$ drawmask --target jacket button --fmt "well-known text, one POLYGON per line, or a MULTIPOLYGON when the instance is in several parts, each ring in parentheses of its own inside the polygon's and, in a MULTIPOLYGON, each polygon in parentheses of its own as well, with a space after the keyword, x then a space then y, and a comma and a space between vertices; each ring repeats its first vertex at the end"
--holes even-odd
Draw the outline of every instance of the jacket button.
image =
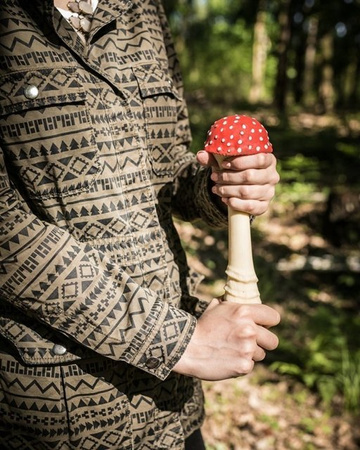
POLYGON ((61 356, 67 353, 67 349, 63 346, 58 344, 55 344, 52 350, 54 355, 59 356, 61 356))
POLYGON ((39 92, 38 88, 34 85, 30 85, 26 87, 24 93, 25 97, 29 99, 34 99, 38 97, 39 93, 39 92))
POLYGON ((145 364, 148 369, 155 369, 159 367, 161 363, 161 361, 157 358, 153 357, 149 357, 145 363, 145 364))

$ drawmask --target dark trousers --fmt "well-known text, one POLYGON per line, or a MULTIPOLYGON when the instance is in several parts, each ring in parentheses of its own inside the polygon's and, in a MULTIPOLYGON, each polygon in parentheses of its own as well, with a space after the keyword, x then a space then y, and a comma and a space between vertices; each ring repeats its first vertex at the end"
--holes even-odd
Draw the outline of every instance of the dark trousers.
POLYGON ((185 442, 185 450, 205 450, 205 445, 203 440, 202 435, 200 430, 197 430, 187 438, 185 442))

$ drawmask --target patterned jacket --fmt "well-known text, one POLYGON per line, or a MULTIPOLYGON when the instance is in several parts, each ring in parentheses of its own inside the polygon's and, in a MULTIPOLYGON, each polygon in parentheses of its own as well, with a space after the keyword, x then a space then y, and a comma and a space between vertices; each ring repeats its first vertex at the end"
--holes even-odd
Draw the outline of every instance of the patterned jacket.
MULTIPOLYGON (((194 295, 194 276, 190 273, 172 218, 177 216, 184 220, 202 219, 214 227, 224 225, 225 217, 212 203, 208 188, 208 171, 199 168, 189 150, 190 134, 181 78, 164 13, 159 0, 100 0, 93 21, 88 45, 84 47, 74 31, 49 0, 0 0, 0 334, 12 343, 21 359, 29 365, 64 363, 96 354, 127 364, 136 376, 166 380, 191 338, 201 306, 194 295)), ((193 422, 203 414, 199 410, 193 422)))

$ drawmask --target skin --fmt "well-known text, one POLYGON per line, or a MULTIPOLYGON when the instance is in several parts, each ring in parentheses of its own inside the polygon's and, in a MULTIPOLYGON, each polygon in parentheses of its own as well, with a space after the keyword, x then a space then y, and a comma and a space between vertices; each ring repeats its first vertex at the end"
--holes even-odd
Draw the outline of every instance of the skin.
MULTIPOLYGON (((267 351, 272 351, 278 347, 278 337, 269 329, 280 323, 280 315, 275 309, 263 304, 245 305, 214 299, 198 321, 195 331, 190 342, 182 356, 174 368, 175 372, 209 381, 217 381, 236 377, 250 373, 253 369, 255 363, 264 359, 267 351)), ((235 209, 255 215, 259 215, 266 212, 275 193, 275 186, 279 180, 279 176, 276 170, 276 159, 273 154, 259 154, 247 156, 235 157, 223 162, 221 169, 212 155, 200 150, 197 155, 198 162, 202 165, 212 167, 213 193, 217 195, 225 205, 229 205, 235 209)))
POLYGON ((263 153, 246 156, 233 157, 223 161, 221 170, 213 156, 205 151, 200 151, 197 155, 197 160, 201 165, 212 167, 212 173, 211 178, 214 183, 212 191, 221 198, 222 202, 226 205, 230 205, 233 209, 245 212, 254 215, 260 215, 266 212, 272 199, 275 194, 275 187, 280 178, 276 170, 276 157, 271 153, 263 153))
POLYGON ((267 351, 274 350, 278 345, 278 337, 267 328, 277 325, 281 319, 278 312, 266 305, 261 304, 243 305, 231 302, 223 302, 219 299, 214 299, 198 321, 195 331, 189 344, 179 361, 174 367, 174 371, 186 375, 209 381, 218 381, 241 376, 250 373, 253 369, 255 362, 264 360, 267 351))

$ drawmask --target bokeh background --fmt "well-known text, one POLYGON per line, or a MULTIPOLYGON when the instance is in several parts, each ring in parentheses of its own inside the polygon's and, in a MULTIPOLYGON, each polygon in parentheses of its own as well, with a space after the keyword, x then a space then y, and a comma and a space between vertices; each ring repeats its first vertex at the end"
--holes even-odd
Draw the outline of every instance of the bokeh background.
MULTIPOLYGON (((281 180, 269 212, 255 220, 252 231, 255 263, 262 301, 278 308, 282 315, 282 322, 278 329, 281 346, 248 376, 220 383, 205 383, 207 418, 203 429, 208 450, 266 449, 360 449, 360 318, 359 314, 360 288, 360 23, 360 0, 164 0, 182 67, 193 135, 192 151, 201 150, 209 125, 220 117, 234 113, 253 115, 266 126, 276 153, 281 180)), ((200 222, 195 225, 177 222, 191 265, 206 277, 200 285, 200 296, 209 299, 222 293, 227 256, 227 231, 212 231, 200 222)))

